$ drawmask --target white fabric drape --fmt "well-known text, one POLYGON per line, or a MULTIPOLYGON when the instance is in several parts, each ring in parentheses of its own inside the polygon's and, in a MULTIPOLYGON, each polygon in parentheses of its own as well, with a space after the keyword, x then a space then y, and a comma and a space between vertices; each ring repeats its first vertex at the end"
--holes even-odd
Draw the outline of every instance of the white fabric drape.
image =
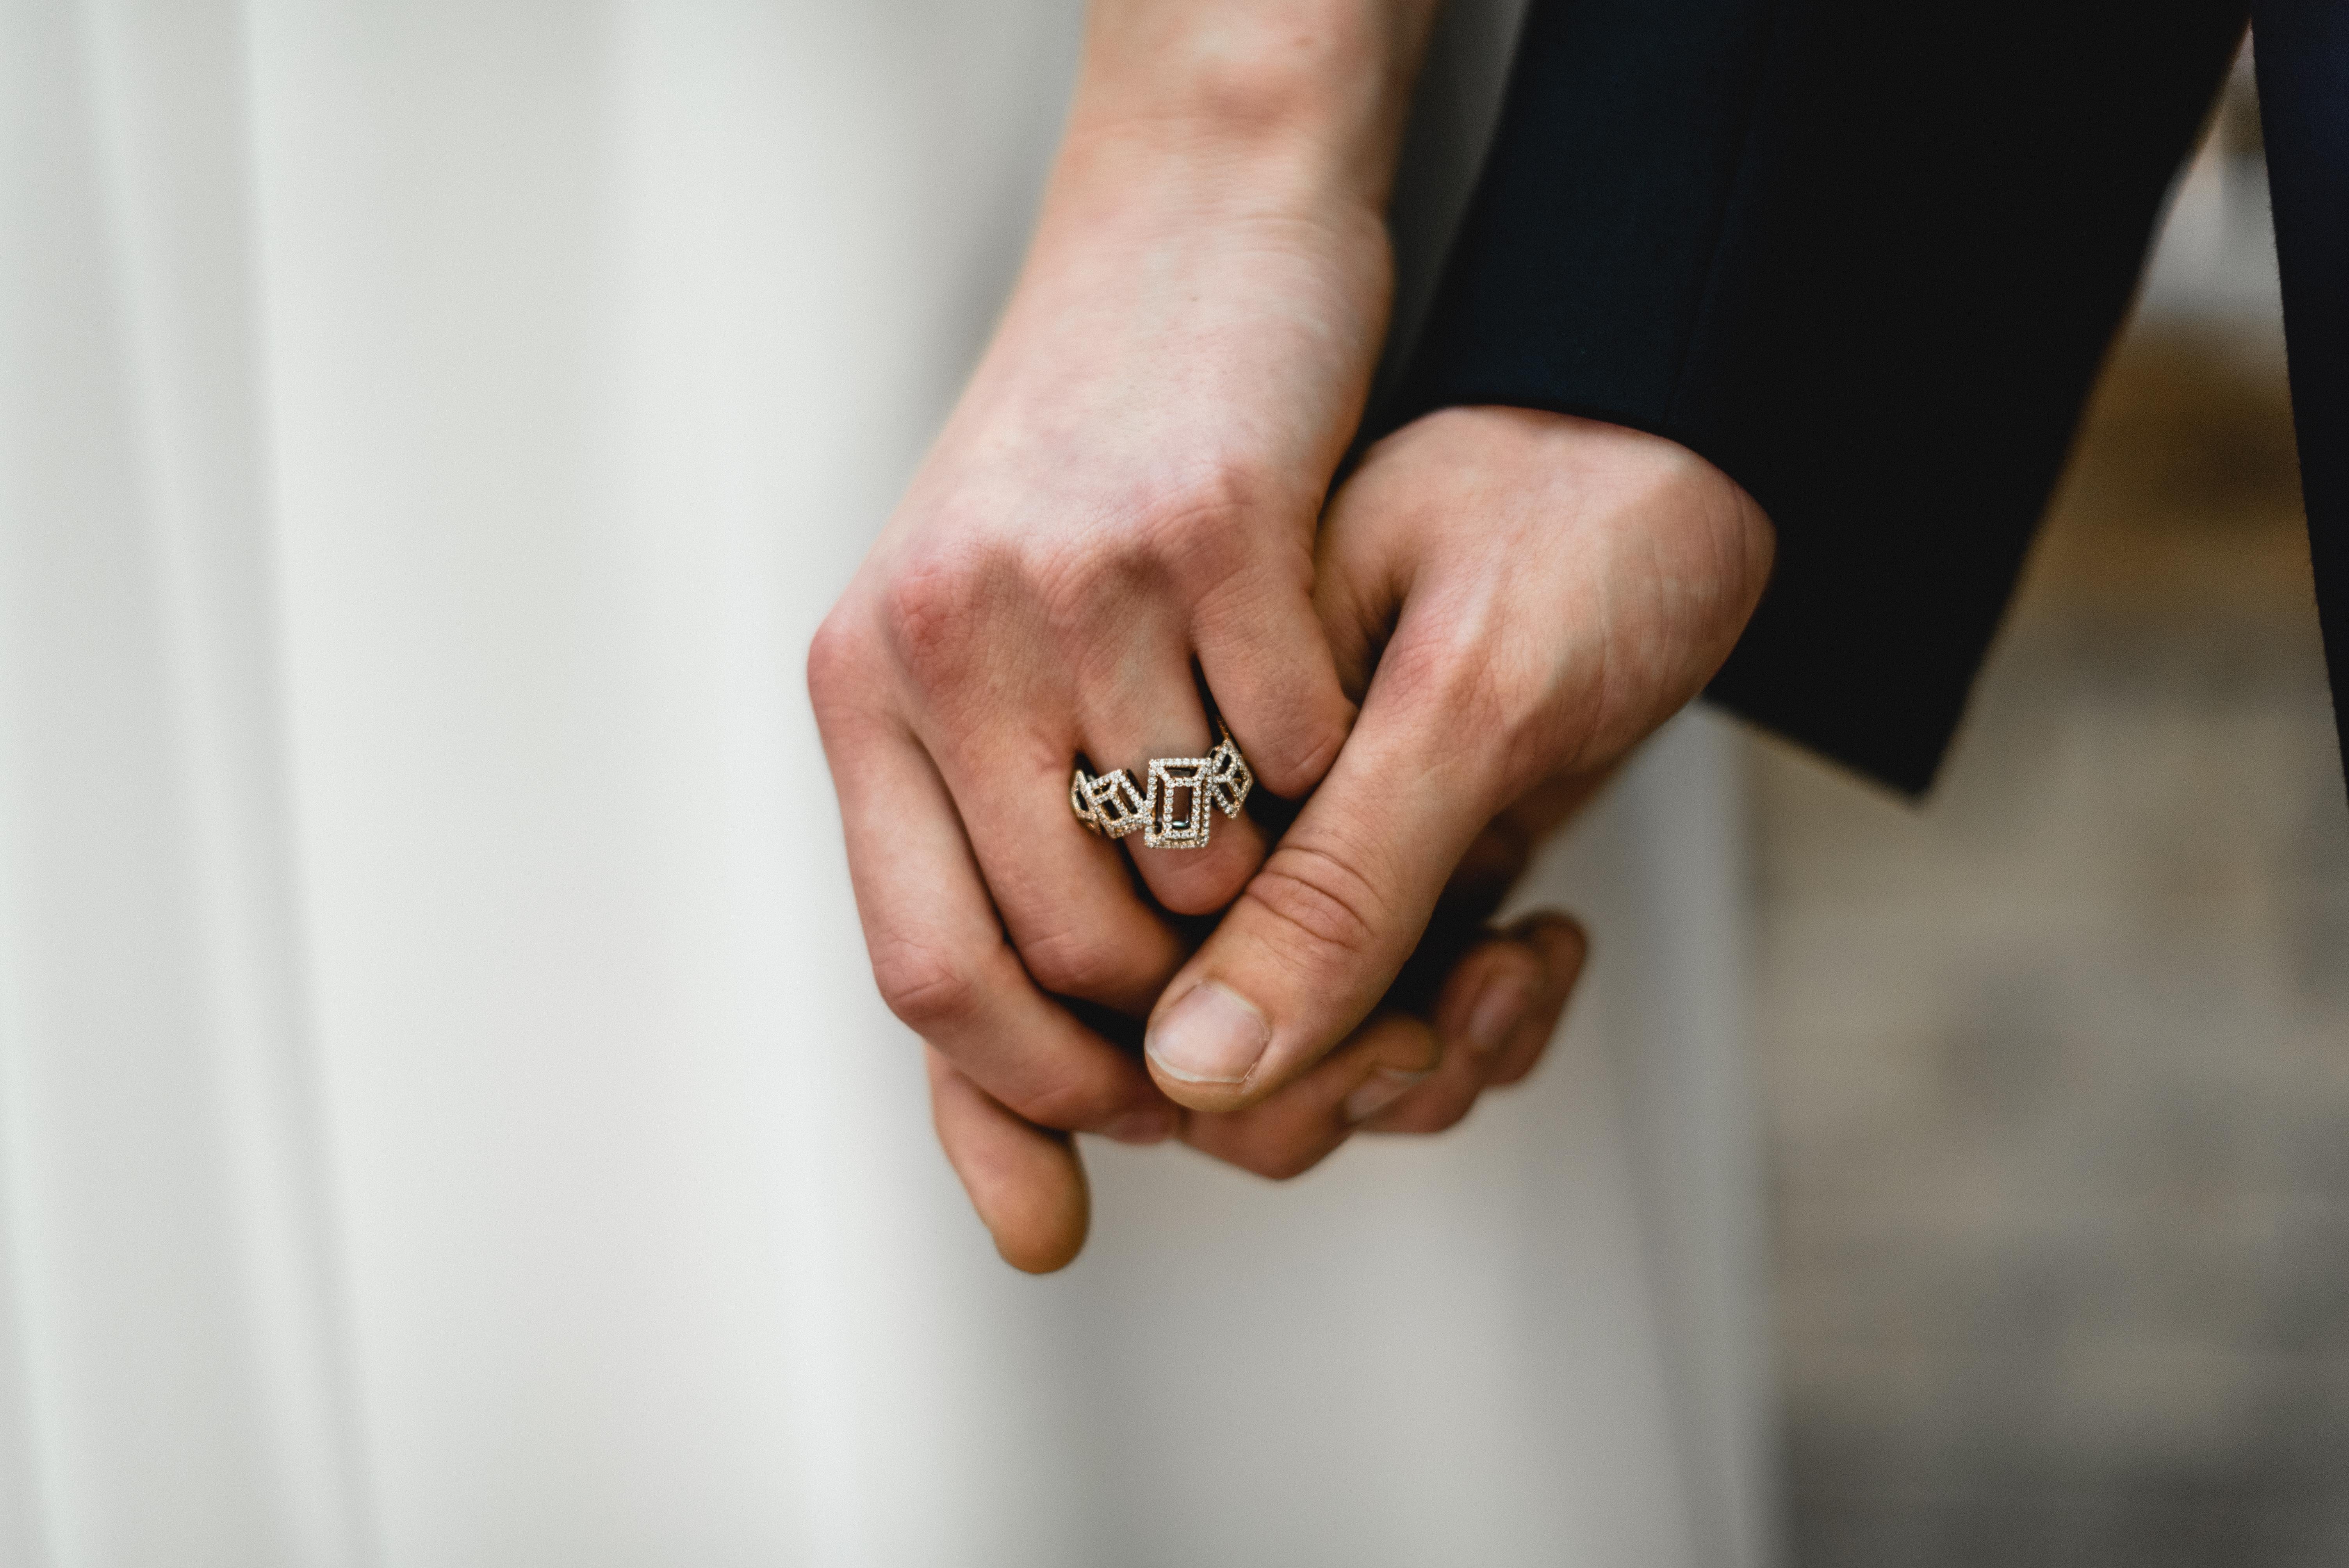
POLYGON ((928 1138, 916 1053, 872 995, 799 660, 950 397, 1015 263, 1074 57, 1071 0, 651 0, 589 6, 497 0, 0 0, 0 1563, 12 1568, 527 1568, 537 1564, 1753 1563, 1768 1556, 1751 1115, 1742 1080, 1734 741, 1702 720, 1671 730, 1544 874, 1599 930, 1601 955, 1568 1037, 1541 1077, 1444 1140, 1368 1142, 1276 1189, 1174 1150, 1095 1150, 1097 1240, 1070 1274, 1031 1282, 997 1264, 928 1138))

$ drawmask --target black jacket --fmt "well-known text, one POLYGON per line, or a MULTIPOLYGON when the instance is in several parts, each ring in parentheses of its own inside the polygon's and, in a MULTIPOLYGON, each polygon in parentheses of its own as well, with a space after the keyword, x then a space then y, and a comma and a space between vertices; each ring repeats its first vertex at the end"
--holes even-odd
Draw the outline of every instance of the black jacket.
MULTIPOLYGON (((1922 790, 1933 777, 2060 469, 2101 359, 2128 305, 2166 191, 2202 124, 2246 24, 2243 0, 1972 0, 1949 5, 1880 0, 1533 0, 1498 132, 1390 421, 1447 404, 1495 403, 1584 414, 1666 435, 1715 461, 1767 508, 1780 536, 1777 572, 1762 606, 1711 694, 1729 707, 1904 789, 1922 790)), ((2295 415, 2336 713, 2349 692, 2349 0, 2258 0, 2256 49, 2286 307, 2295 415)))

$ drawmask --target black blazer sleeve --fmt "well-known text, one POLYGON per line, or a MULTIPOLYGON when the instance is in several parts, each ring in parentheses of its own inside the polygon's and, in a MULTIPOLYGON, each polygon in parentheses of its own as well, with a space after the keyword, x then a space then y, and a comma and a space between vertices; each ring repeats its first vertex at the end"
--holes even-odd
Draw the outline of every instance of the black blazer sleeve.
MULTIPOLYGON (((1495 140, 1388 424, 1442 405, 1495 403, 1585 414, 1671 436, 1730 472, 1771 512, 1780 541, 1772 589, 1712 693, 1725 705, 1903 789, 1922 790, 1933 777, 2061 465, 2101 357, 2127 309, 2165 192, 2210 105, 2245 23, 2243 0, 1982 0, 1931 5, 1868 0, 1533 0, 1495 140)), ((2322 0, 2307 26, 2341 35, 2345 5, 2322 0)))
POLYGON ((2339 0, 2262 0, 2254 9, 2257 63, 2288 337, 2294 415, 2318 600, 2323 616, 2328 668, 2338 733, 2349 773, 2349 6, 2339 0))

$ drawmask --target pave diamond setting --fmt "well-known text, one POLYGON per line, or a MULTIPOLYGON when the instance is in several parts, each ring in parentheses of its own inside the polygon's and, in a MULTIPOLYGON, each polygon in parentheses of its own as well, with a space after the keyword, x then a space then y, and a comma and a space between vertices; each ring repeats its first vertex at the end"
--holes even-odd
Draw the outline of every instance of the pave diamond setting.
POLYGON ((1122 769, 1097 778, 1090 777, 1079 767, 1072 777, 1071 802, 1080 820, 1094 831, 1116 840, 1148 825, 1152 809, 1129 771, 1122 769))
POLYGON ((1227 818, 1237 819, 1254 783, 1254 775, 1226 728, 1216 748, 1206 757, 1150 759, 1146 769, 1147 788, 1138 787, 1133 774, 1123 768, 1096 778, 1079 766, 1072 774, 1070 795, 1072 811, 1090 830, 1117 840, 1141 829, 1145 848, 1199 849, 1209 844, 1213 810, 1221 810, 1227 818))

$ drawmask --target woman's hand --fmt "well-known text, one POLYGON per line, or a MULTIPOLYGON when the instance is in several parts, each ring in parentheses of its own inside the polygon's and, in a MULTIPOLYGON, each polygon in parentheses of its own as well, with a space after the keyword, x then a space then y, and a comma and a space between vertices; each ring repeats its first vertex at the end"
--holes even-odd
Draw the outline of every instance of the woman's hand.
POLYGON ((1532 947, 1547 942, 1537 993, 1497 1047, 1463 1050, 1484 997, 1526 992, 1526 959, 1467 955, 1433 1011, 1441 1031, 1406 1009, 1378 1009, 1450 884, 1506 880, 1535 838, 1588 795, 1626 752, 1692 698, 1729 653, 1765 584, 1775 541, 1762 509, 1719 469, 1669 440, 1583 419, 1510 408, 1459 408, 1429 415, 1381 443, 1334 499, 1320 540, 1316 595, 1346 691, 1361 696, 1361 712, 1339 760, 1237 902, 1167 989, 1148 1026, 1147 1061, 1164 1090, 1195 1113, 1186 1135, 1219 1156, 1276 1173, 1300 1169, 1346 1136, 1345 1098, 1368 1058, 1423 1080, 1391 1078, 1372 1126, 1423 1131, 1457 1119, 1485 1084, 1509 1081, 1529 1065, 1580 956, 1571 937, 1528 932, 1532 947))
POLYGON ((1081 85, 1033 250, 995 340, 910 491, 810 650, 809 684, 842 806, 854 883, 877 981, 891 1007, 928 1041, 940 1139, 1009 1259, 1026 1269, 1059 1267, 1082 1241, 1085 1195, 1068 1130, 1152 1142, 1177 1130, 1178 1114, 1140 1066, 1062 1000, 1141 1017, 1189 951, 1175 914, 1205 914, 1231 902, 1263 861, 1264 837, 1248 818, 1217 822, 1206 850, 1124 848, 1088 835, 1070 811, 1070 775, 1081 755, 1099 772, 1208 751, 1214 739, 1200 680, 1265 787, 1292 797, 1315 786, 1338 753, 1354 715, 1312 607, 1314 530, 1327 486, 1356 425, 1386 322, 1391 265, 1381 214, 1408 89, 1433 0, 1101 0, 1090 19, 1081 85))

